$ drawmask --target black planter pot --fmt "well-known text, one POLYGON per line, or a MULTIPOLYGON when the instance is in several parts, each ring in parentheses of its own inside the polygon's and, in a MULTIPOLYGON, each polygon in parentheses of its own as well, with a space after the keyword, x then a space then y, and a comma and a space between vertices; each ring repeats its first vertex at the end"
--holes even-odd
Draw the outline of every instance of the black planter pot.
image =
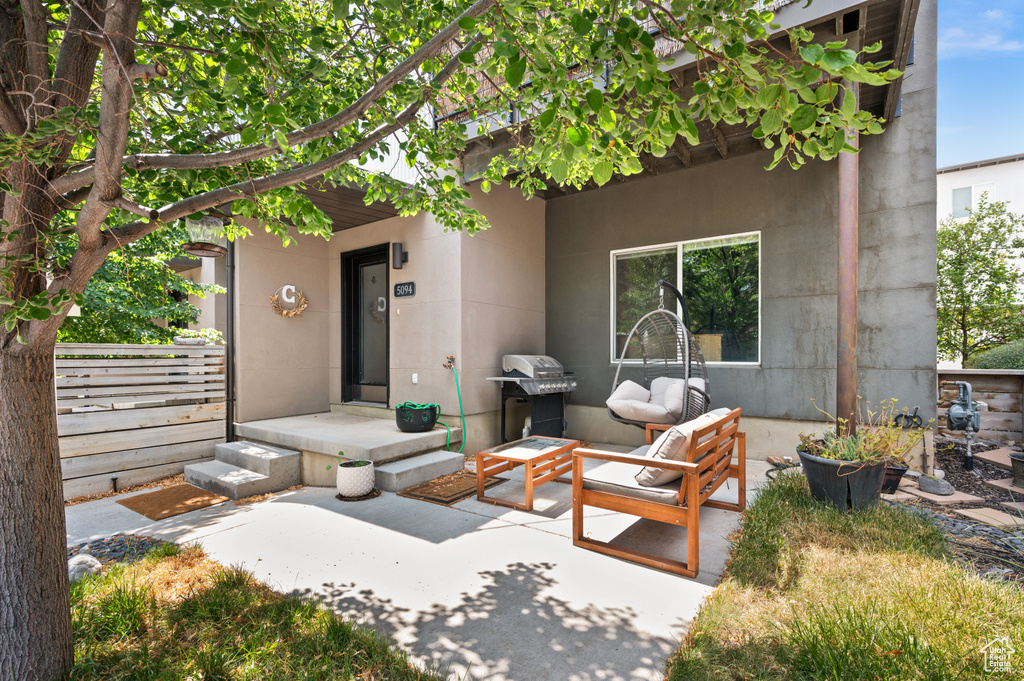
POLYGON ((892 494, 897 491, 902 478, 909 468, 903 467, 887 465, 885 471, 880 493, 888 494, 892 494))
POLYGON ((838 461, 814 456, 797 449, 804 473, 807 479, 812 495, 819 500, 830 504, 844 512, 850 508, 857 510, 872 506, 879 501, 882 483, 886 467, 884 462, 867 464, 863 463, 838 461))
POLYGON ((437 405, 431 405, 426 408, 410 408, 399 406, 396 409, 396 423, 399 429, 404 432, 425 432, 431 430, 435 427, 439 414, 439 410, 437 405))

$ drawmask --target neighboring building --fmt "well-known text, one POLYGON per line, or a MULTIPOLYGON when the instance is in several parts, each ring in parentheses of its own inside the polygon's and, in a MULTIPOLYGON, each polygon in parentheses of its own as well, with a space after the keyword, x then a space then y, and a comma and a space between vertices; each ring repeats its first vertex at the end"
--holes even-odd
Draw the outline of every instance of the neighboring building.
MULTIPOLYGON (((567 412, 568 435, 595 441, 635 442, 643 432, 611 422, 603 405, 611 386, 619 340, 639 315, 658 304, 649 286, 661 271, 680 281, 696 312, 694 328, 707 337, 713 405, 743 407, 752 456, 774 451, 792 455, 798 430, 818 430, 824 417, 814 404, 831 411, 836 398, 838 164, 816 161, 801 170, 764 170, 771 158, 745 126, 704 127, 699 146, 676 145, 674 157, 647 160, 644 174, 578 192, 552 187, 545 195, 526 202, 516 189, 473 190, 473 204, 489 218, 493 227, 474 236, 445 230, 428 215, 389 217, 385 207, 364 207, 345 189, 314 194, 315 200, 336 223, 332 240, 301 236, 288 248, 261 228, 236 246, 237 422, 324 411, 348 401, 393 407, 404 401, 440 403, 445 414, 458 416, 458 401, 453 373, 441 365, 454 354, 467 417, 469 453, 498 442, 499 390, 485 377, 498 375, 504 353, 544 353, 559 359, 581 383, 567 412), (728 282, 730 307, 702 289, 694 273, 716 274, 714 261, 728 258, 740 274, 728 282), (286 319, 273 311, 268 298, 286 284, 302 290, 309 304, 302 316, 286 319), (415 296, 394 298, 394 283, 415 282, 415 296), (390 257, 397 242, 409 256, 400 270, 390 257)), ((861 106, 888 118, 886 133, 862 140, 859 189, 859 393, 872 402, 894 397, 932 419, 936 401, 935 228, 936 4, 914 0, 829 0, 810 5, 778 3, 777 23, 809 26, 823 41, 843 37, 884 46, 874 59, 904 64, 916 53, 905 78, 887 86, 862 88, 861 106)), ((504 144, 500 136, 468 145, 465 167, 477 167, 504 144)), ((682 89, 693 83, 693 64, 683 55, 672 69, 682 89)), ((214 278, 222 263, 205 263, 202 276, 214 278)))
POLYGON ((975 209, 983 193, 987 193, 989 201, 1007 202, 1007 210, 1016 213, 1024 213, 1024 154, 1012 155, 941 168, 937 172, 937 215, 940 222, 951 215, 956 218, 968 217, 968 209, 975 209))

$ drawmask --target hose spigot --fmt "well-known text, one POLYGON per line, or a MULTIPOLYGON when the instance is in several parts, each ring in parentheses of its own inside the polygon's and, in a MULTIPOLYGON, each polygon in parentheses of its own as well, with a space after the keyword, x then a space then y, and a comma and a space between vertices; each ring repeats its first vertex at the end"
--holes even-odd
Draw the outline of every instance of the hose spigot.
POLYGON ((448 369, 454 369, 455 357, 454 355, 448 355, 446 363, 443 364, 443 368, 448 369))

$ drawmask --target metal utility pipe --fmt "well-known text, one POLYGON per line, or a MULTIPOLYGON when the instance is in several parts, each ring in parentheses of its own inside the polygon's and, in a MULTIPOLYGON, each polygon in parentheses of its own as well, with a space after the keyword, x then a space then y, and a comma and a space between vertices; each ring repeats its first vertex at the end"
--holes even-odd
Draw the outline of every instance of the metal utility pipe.
MULTIPOLYGON (((838 290, 837 313, 838 326, 836 398, 836 418, 845 420, 849 435, 856 431, 857 398, 857 342, 858 238, 859 209, 858 204, 859 174, 859 155, 854 153, 840 153, 838 160, 838 183, 839 195, 838 218, 838 290)), ((845 130, 846 142, 855 148, 859 148, 859 137, 856 130, 845 130)), ((847 96, 858 98, 859 88, 857 83, 843 82, 848 90, 847 96)))
POLYGON ((235 369, 235 286, 234 275, 235 247, 233 241, 228 241, 225 266, 226 274, 226 349, 225 353, 226 369, 225 375, 226 389, 226 442, 234 442, 235 381, 234 383, 235 369))

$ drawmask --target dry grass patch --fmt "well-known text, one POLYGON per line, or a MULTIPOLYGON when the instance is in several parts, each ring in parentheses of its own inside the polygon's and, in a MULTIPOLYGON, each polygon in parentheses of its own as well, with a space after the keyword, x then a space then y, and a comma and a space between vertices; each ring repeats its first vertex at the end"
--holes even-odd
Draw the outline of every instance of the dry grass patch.
POLYGON ((951 561, 940 532, 928 522, 894 508, 880 507, 863 513, 841 514, 812 501, 802 475, 785 475, 761 493, 745 515, 728 575, 705 605, 668 669, 668 680, 732 679, 969 679, 986 677, 981 648, 997 637, 1007 636, 1015 650, 1024 650, 1024 593, 1013 586, 983 579, 951 561))
POLYGON ((280 596, 239 568, 226 568, 208 559, 200 549, 166 546, 155 549, 153 555, 134 565, 113 565, 102 575, 72 585, 72 617, 76 646, 76 661, 70 680, 226 680, 239 681, 311 679, 434 681, 442 677, 413 667, 403 654, 377 635, 339 619, 315 602, 280 596))

